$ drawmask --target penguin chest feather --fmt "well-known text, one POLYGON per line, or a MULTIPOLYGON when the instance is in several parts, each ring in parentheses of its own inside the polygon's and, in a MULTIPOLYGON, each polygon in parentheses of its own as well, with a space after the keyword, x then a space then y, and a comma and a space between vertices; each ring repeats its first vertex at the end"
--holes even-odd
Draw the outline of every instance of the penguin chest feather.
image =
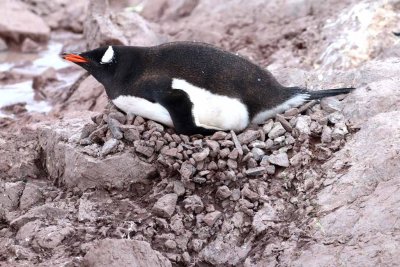
POLYGON ((130 95, 126 96, 122 95, 112 100, 112 101, 117 107, 127 113, 136 115, 156 121, 160 122, 168 126, 173 127, 173 123, 170 115, 167 109, 161 105, 157 103, 153 103, 143 98, 132 96, 130 95))
POLYGON ((213 93, 203 88, 198 87, 182 79, 173 78, 172 83, 172 89, 178 89, 186 92, 193 105, 192 110, 192 115, 197 126, 209 129, 224 130, 231 130, 239 131, 244 129, 249 124, 249 114, 247 108, 239 99, 231 98, 227 96, 219 95, 213 93))

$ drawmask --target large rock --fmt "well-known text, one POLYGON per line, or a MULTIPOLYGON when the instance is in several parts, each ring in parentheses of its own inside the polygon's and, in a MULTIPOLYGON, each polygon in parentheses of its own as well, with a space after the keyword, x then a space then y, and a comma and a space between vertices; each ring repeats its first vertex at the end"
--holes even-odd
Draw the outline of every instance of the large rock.
POLYGON ((26 127, 28 128, 22 128, 14 132, 9 131, 4 134, 0 133, 0 179, 7 180, 17 180, 23 178, 37 178, 42 174, 37 163, 40 157, 38 147, 37 133, 34 129, 26 127))
POLYGON ((21 0, 30 6, 28 7, 35 12, 34 13, 38 15, 53 29, 62 29, 79 33, 83 32, 83 20, 84 20, 88 2, 88 0, 82 0, 74 2, 74 4, 70 4, 70 0, 56 0, 52 1, 42 0, 21 0))
POLYGON ((170 261, 160 253, 152 249, 147 242, 134 240, 114 239, 106 239, 101 241, 91 249, 89 251, 84 258, 83 266, 92 267, 129 267, 133 266, 140 267, 155 266, 164 267, 168 267, 172 266, 170 261))
POLYGON ((178 195, 174 193, 170 194, 167 194, 158 199, 156 203, 154 205, 152 209, 153 213, 158 216, 162 217, 169 218, 171 217, 175 210, 176 205, 178 197, 178 195))
POLYGON ((220 236, 218 238, 210 243, 201 251, 200 256, 204 261, 214 266, 238 266, 239 262, 245 259, 250 250, 250 245, 249 247, 247 243, 242 246, 238 246, 232 243, 225 240, 220 236))
POLYGON ((99 46, 112 44, 119 45, 141 45, 146 46, 155 45, 161 42, 160 38, 155 32, 150 24, 139 15, 133 12, 128 12, 110 13, 108 2, 107 0, 103 0, 99 1, 90 1, 88 8, 88 15, 84 23, 84 34, 89 48, 93 49, 99 46))
POLYGON ((47 25, 43 20, 43 19, 33 13, 28 9, 26 5, 18 1, 12 0, 2 0, 0 3, 0 9, 2 13, 0 17, 0 37, 12 40, 18 43, 20 43, 27 37, 39 42, 46 42, 49 38, 50 33, 50 29, 47 25))
POLYGON ((51 204, 44 204, 44 205, 33 208, 26 213, 10 221, 10 225, 15 229, 18 229, 27 223, 38 219, 43 220, 58 220, 64 218, 68 213, 68 211, 66 210, 55 207, 55 205, 51 204))
POLYGON ((24 189, 25 186, 23 182, 17 182, 15 183, 4 183, 0 188, 0 210, 4 210, 3 209, 8 211, 13 210, 17 208, 20 201, 20 198, 23 193, 24 189))
MULTIPOLYGON (((395 64, 387 63, 389 68, 390 64, 398 72, 394 73, 392 72, 395 76, 385 79, 379 80, 357 90, 350 94, 344 101, 345 105, 344 106, 343 112, 346 118, 350 120, 354 124, 359 126, 370 118, 382 112, 386 112, 400 108, 400 92, 398 88, 400 73, 400 63, 395 64)), ((366 72, 365 77, 369 76, 366 72)))
POLYGON ((125 189, 134 183, 146 183, 147 178, 155 174, 155 167, 142 161, 136 156, 129 152, 125 152, 112 155, 104 159, 93 157, 85 153, 84 148, 74 143, 79 141, 79 137, 83 126, 90 121, 89 119, 80 118, 63 121, 50 125, 45 124, 38 126, 40 147, 43 149, 46 165, 46 170, 52 179, 56 179, 71 188, 76 187, 82 190, 95 187, 102 188, 107 187, 120 189, 125 189))
POLYGON ((394 111, 377 115, 369 119, 363 124, 361 129, 347 145, 322 167, 328 175, 327 186, 318 193, 318 203, 320 207, 320 216, 318 216, 318 224, 313 224, 314 230, 313 241, 307 249, 300 253, 299 258, 292 262, 291 266, 332 266, 332 263, 346 262, 348 266, 389 266, 400 260, 400 256, 397 252, 400 248, 400 242, 398 238, 400 231, 397 223, 400 219, 400 212, 397 207, 400 200, 400 195, 398 191, 400 187, 400 156, 400 111, 394 111), (349 168, 343 175, 342 173, 345 168, 349 168))
POLYGON ((192 12, 200 2, 199 0, 149 0, 151 1, 146 1, 143 9, 141 15, 150 20, 155 21, 174 19, 177 19, 191 15, 192 12))
POLYGON ((89 76, 83 80, 72 93, 71 96, 60 105, 55 108, 58 110, 64 112, 78 111, 80 110, 85 111, 89 110, 94 111, 102 111, 106 105, 108 101, 108 99, 103 85, 98 82, 93 76, 89 76))

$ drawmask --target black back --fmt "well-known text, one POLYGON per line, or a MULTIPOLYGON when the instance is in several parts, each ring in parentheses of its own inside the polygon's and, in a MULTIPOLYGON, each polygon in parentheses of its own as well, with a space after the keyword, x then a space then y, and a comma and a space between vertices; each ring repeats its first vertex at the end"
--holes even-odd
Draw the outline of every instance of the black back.
MULTIPOLYGON (((223 95, 240 99, 247 106, 251 117, 266 109, 275 107, 291 97, 295 93, 290 88, 286 88, 279 84, 272 74, 246 59, 208 44, 193 42, 173 42, 151 47, 113 46, 115 53, 115 65, 112 73, 112 78, 106 77, 107 81, 101 81, 101 77, 96 77, 95 73, 91 72, 98 80, 104 84, 110 98, 114 98, 121 94, 128 94, 135 95, 135 83, 143 79, 160 76, 183 79, 194 85, 208 90, 215 94, 223 95)), ((103 52, 107 48, 99 48, 103 52)))

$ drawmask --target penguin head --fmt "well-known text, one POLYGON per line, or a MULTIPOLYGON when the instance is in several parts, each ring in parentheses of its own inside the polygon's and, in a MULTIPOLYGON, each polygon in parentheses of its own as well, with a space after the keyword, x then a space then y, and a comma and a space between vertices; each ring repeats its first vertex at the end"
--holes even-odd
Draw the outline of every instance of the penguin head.
POLYGON ((100 47, 96 49, 84 52, 77 54, 70 53, 66 53, 62 55, 63 58, 80 66, 86 70, 92 75, 101 83, 105 85, 112 83, 114 79, 115 74, 117 71, 119 65, 118 62, 121 56, 120 50, 118 46, 106 46, 104 47, 100 47))

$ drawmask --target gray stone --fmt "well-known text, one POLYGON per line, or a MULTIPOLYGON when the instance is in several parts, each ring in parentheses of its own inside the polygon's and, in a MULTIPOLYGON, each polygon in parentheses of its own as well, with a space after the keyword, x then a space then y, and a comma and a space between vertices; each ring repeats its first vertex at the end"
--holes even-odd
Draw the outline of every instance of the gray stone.
POLYGON ((204 160, 209 154, 210 153, 210 149, 208 148, 203 149, 201 152, 195 153, 193 154, 192 157, 195 161, 199 162, 204 160))
POLYGON ((90 1, 88 6, 84 23, 84 34, 85 40, 88 40, 88 48, 93 49, 105 45, 113 44, 128 45, 138 45, 149 46, 158 44, 160 41, 159 36, 153 31, 154 25, 150 25, 145 19, 135 12, 114 12, 111 16, 108 1, 104 0, 98 1, 90 1))
POLYGON ((279 146, 279 147, 283 146, 283 145, 285 141, 285 136, 281 136, 276 138, 273 140, 275 146, 279 146))
POLYGON ((20 200, 20 198, 23 193, 25 186, 26 185, 22 182, 18 182, 14 183, 5 183, 3 188, 0 187, 0 209, 4 209, 8 211, 11 211, 17 208, 20 200))
POLYGON ((176 249, 177 245, 177 244, 174 240, 168 239, 170 240, 165 241, 164 246, 168 249, 172 249, 170 250, 176 249))
POLYGON ((289 161, 287 153, 280 153, 275 155, 273 154, 268 157, 269 162, 272 164, 283 167, 288 167, 289 165, 289 161))
POLYGON ((269 139, 267 141, 266 139, 265 146, 266 144, 265 149, 269 149, 273 147, 274 143, 273 140, 269 139))
POLYGON ((97 209, 97 204, 89 199, 90 195, 90 193, 84 193, 79 200, 78 215, 78 220, 81 221, 87 221, 94 222, 98 216, 97 209))
POLYGON ((207 169, 210 170, 218 170, 219 167, 218 166, 216 162, 214 161, 212 161, 208 164, 207 169))
POLYGON ((156 203, 154 205, 152 209, 152 211, 155 215, 166 218, 170 218, 172 215, 174 213, 178 197, 178 195, 174 193, 170 193, 172 194, 167 194, 158 199, 156 203))
POLYGON ((295 128, 300 132, 298 133, 303 134, 310 135, 311 133, 310 126, 311 122, 311 118, 308 116, 301 116, 297 118, 295 128))
POLYGON ((196 171, 196 169, 190 162, 186 161, 187 162, 183 162, 179 171, 182 177, 182 179, 189 180, 191 178, 192 178, 196 171))
POLYGON ((399 108, 400 98, 400 94, 394 94, 398 89, 398 80, 392 77, 399 77, 400 73, 400 69, 396 57, 385 61, 376 60, 368 62, 366 65, 361 68, 360 75, 362 75, 361 81, 364 85, 370 83, 366 86, 363 86, 358 88, 348 95, 343 101, 343 113, 346 119, 350 120, 355 126, 359 126, 370 118, 380 113, 393 111, 395 107, 399 108))
POLYGON ((263 130, 265 134, 269 134, 269 133, 272 129, 274 125, 274 121, 271 119, 267 121, 263 126, 263 130))
POLYGON ((219 211, 214 211, 207 214, 203 217, 203 221, 210 227, 211 227, 217 222, 220 217, 221 219, 222 213, 219 211))
POLYGON ((234 201, 238 201, 240 198, 241 194, 240 190, 236 188, 237 189, 232 190, 231 200, 232 199, 234 201))
POLYGON ((299 113, 299 109, 297 108, 292 108, 284 112, 284 116, 288 117, 292 117, 298 115, 299 113))
POLYGON ((97 129, 97 125, 92 123, 87 123, 87 125, 86 123, 82 129, 80 137, 80 139, 83 139, 89 137, 90 134, 97 129))
POLYGON ((10 224, 13 228, 18 229, 27 223, 31 221, 34 221, 38 219, 45 220, 56 220, 64 218, 69 213, 65 210, 60 209, 52 206, 53 205, 47 204, 43 204, 45 205, 35 207, 29 210, 28 212, 13 220, 10 224))
POLYGON ((120 142, 116 139, 112 138, 108 140, 104 143, 104 144, 101 151, 102 156, 105 156, 115 151, 119 143, 120 142))
POLYGON ((236 160, 239 156, 239 152, 236 148, 234 149, 229 153, 228 158, 231 159, 236 160))
POLYGON ((346 124, 344 122, 340 122, 336 124, 335 124, 334 128, 332 132, 332 138, 335 140, 340 140, 344 139, 345 135, 348 134, 348 130, 346 124))
MULTIPOLYGON (((155 167, 150 164, 144 162, 137 157, 127 152, 119 154, 111 155, 104 159, 98 159, 84 154, 76 150, 74 147, 66 146, 65 151, 65 165, 60 165, 57 167, 64 171, 58 174, 61 174, 61 180, 67 187, 72 188, 77 187, 82 190, 96 187, 101 188, 108 187, 124 189, 131 184, 140 181, 146 181, 148 177, 154 175, 155 171, 155 167)), ((52 159, 53 161, 57 159, 52 159)))
POLYGON ((225 149, 221 149, 219 153, 219 154, 221 158, 225 158, 228 157, 229 153, 230 155, 230 151, 229 148, 223 148, 225 149))
POLYGON ((123 113, 116 111, 109 113, 108 116, 110 118, 112 118, 116 120, 121 124, 125 124, 127 120, 126 114, 125 116, 123 113))
POLYGON ((342 122, 344 121, 344 117, 343 114, 342 114, 338 112, 333 112, 335 113, 331 113, 328 117, 329 122, 333 124, 340 123, 338 122, 342 122))
POLYGON ((175 193, 179 196, 181 196, 185 194, 185 190, 186 191, 184 186, 182 182, 178 181, 174 181, 173 183, 173 187, 174 193, 175 193))
POLYGON ((335 97, 326 97, 321 100, 320 103, 322 109, 329 113, 331 113, 342 110, 342 103, 335 97))
POLYGON ((307 110, 314 106, 317 102, 316 100, 311 100, 313 101, 310 101, 298 108, 299 109, 299 113, 302 113, 307 110))
POLYGON ((256 140, 260 137, 260 133, 259 131, 251 130, 246 130, 246 131, 242 133, 237 136, 238 137, 238 141, 242 144, 248 144, 256 140))
POLYGON ((279 114, 276 115, 276 120, 281 123, 281 124, 286 131, 290 132, 292 131, 292 127, 288 121, 287 121, 283 115, 279 114))
POLYGON ((231 169, 237 169, 238 165, 237 161, 236 161, 232 159, 228 159, 227 164, 227 166, 231 169))
POLYGON ((35 53, 39 52, 42 48, 39 44, 28 37, 27 38, 26 37, 22 43, 21 48, 21 52, 26 53, 35 53))
POLYGON ((223 186, 218 187, 217 191, 216 192, 216 196, 221 199, 225 199, 231 196, 232 194, 232 193, 228 186, 225 185, 223 186))
POLYGON ((278 217, 275 210, 270 204, 266 203, 265 202, 263 208, 256 212, 252 222, 252 226, 256 233, 259 234, 266 230, 269 227, 273 227, 278 220, 278 217))
POLYGON ((53 249, 60 245, 63 240, 68 236, 73 234, 74 233, 74 229, 70 226, 64 227, 57 225, 53 225, 42 229, 36 234, 35 239, 36 239, 39 246, 46 249, 53 249))
POLYGON ((234 146, 234 142, 230 140, 220 140, 219 143, 222 147, 226 147, 230 148, 234 146))
POLYGON ((192 195, 187 197, 183 200, 183 205, 186 210, 190 212, 194 212, 198 214, 199 213, 204 209, 204 205, 200 197, 196 195, 192 195))
MULTIPOLYGON (((321 171, 330 179, 329 183, 325 183, 317 193, 316 197, 319 217, 319 226, 313 227, 316 231, 310 237, 316 240, 312 245, 308 246, 292 264, 294 266, 328 266, 335 262, 346 261, 346 264, 353 266, 378 266, 383 263, 390 265, 399 260, 399 255, 395 253, 381 253, 383 247, 397 247, 399 243, 397 236, 398 228, 397 223, 400 219, 400 214, 393 211, 398 210, 400 179, 399 171, 400 167, 398 139, 394 138, 394 133, 400 133, 400 111, 385 112, 371 117, 365 121, 361 118, 378 111, 373 109, 372 113, 361 113, 357 120, 361 129, 352 136, 351 140, 345 144, 344 148, 335 153, 331 159, 323 164, 321 171), (373 256, 379 254, 378 258, 373 256), (329 244, 325 243, 329 239, 329 244)), ((372 94, 365 98, 369 106, 367 107, 360 107, 352 102, 348 103, 351 109, 355 108, 363 112, 376 101, 387 101, 383 99, 376 100, 372 94)), ((377 63, 379 67, 378 73, 371 73, 371 75, 387 75, 382 72, 382 64, 377 63)), ((390 109, 398 109, 400 103, 396 102, 390 109)), ((390 106, 381 106, 386 110, 390 106)), ((315 186, 319 185, 319 180, 315 186)))
POLYGON ((155 151, 153 147, 146 146, 142 145, 137 145, 135 148, 135 150, 136 152, 141 154, 147 157, 151 157, 154 153, 154 151, 155 151))
POLYGON ((263 149, 267 147, 266 146, 265 142, 257 140, 253 142, 249 145, 249 146, 253 148, 253 147, 255 148, 259 148, 263 149))
POLYGON ((270 139, 274 139, 284 134, 286 131, 283 127, 281 123, 279 122, 275 122, 271 130, 268 134, 268 136, 270 139))
POLYGON ((38 232, 40 230, 43 223, 39 220, 34 220, 36 221, 31 221, 22 226, 17 233, 15 238, 18 240, 19 244, 24 246, 28 246, 33 239, 37 231, 38 232))
POLYGON ((200 253, 200 258, 204 261, 214 266, 238 266, 241 261, 244 260, 251 249, 251 245, 247 243, 243 244, 242 246, 238 246, 235 244, 236 242, 224 240, 223 236, 219 236, 219 237, 208 244, 200 253))
POLYGON ((234 143, 235 147, 239 153, 239 157, 242 157, 243 156, 243 152, 241 144, 235 132, 231 130, 231 133, 230 131, 232 138, 232 139, 234 143))
POLYGON ((218 142, 214 140, 208 140, 207 138, 206 143, 209 148, 211 148, 212 152, 217 153, 215 154, 219 153, 220 149, 220 146, 218 142))
POLYGON ((177 148, 171 148, 167 149, 164 149, 162 150, 162 154, 172 157, 178 158, 179 152, 177 148))
POLYGON ((255 201, 259 199, 259 195, 251 190, 250 191, 249 185, 250 184, 246 183, 241 191, 241 194, 242 196, 247 198, 251 200, 251 201, 255 201))
POLYGON ((154 128, 159 132, 163 132, 164 130, 164 126, 156 122, 150 120, 150 121, 147 122, 147 124, 149 128, 150 129, 154 128))
POLYGON ((114 138, 120 140, 118 139, 122 139, 123 135, 123 134, 120 127, 120 122, 113 118, 109 117, 108 120, 108 127, 110 130, 113 137, 114 138))
POLYGON ((194 177, 193 177, 192 181, 195 183, 200 184, 204 184, 207 180, 207 179, 203 177, 196 176, 194 177))
POLYGON ((265 154, 265 153, 262 149, 254 147, 251 151, 251 153, 252 153, 255 160, 257 161, 261 160, 261 159, 265 154))
POLYGON ((248 169, 245 171, 246 175, 253 176, 261 175, 262 174, 266 171, 266 167, 254 167, 256 168, 252 168, 248 169))
POLYGON ((271 175, 275 174, 276 168, 274 165, 268 165, 270 166, 266 166, 266 170, 267 174, 271 175))
POLYGON ((2 14, 0 17, 0 37, 12 40, 20 44, 26 37, 28 37, 35 41, 40 42, 44 42, 48 41, 50 34, 50 29, 40 16, 36 15, 32 12, 29 9, 26 5, 19 1, 7 0, 3 0, 0 5, 0 9, 2 10, 2 14))
POLYGON ((226 132, 218 131, 216 132, 212 135, 210 139, 213 140, 222 140, 226 138, 227 134, 226 132))
POLYGON ((40 190, 39 186, 36 185, 32 183, 27 183, 25 186, 23 193, 20 199, 20 209, 24 209, 23 210, 27 209, 44 201, 44 198, 42 193, 40 190))
POLYGON ((83 266, 92 267, 114 267, 145 266, 170 267, 172 266, 171 262, 159 252, 152 249, 149 243, 144 241, 121 239, 102 239, 92 247, 83 258, 83 266))
POLYGON ((219 159, 218 161, 218 165, 217 163, 219 169, 221 170, 225 168, 227 164, 228 163, 224 160, 219 159))
POLYGON ((322 131, 321 138, 321 142, 326 143, 330 143, 332 140, 332 129, 328 126, 324 126, 322 131))

